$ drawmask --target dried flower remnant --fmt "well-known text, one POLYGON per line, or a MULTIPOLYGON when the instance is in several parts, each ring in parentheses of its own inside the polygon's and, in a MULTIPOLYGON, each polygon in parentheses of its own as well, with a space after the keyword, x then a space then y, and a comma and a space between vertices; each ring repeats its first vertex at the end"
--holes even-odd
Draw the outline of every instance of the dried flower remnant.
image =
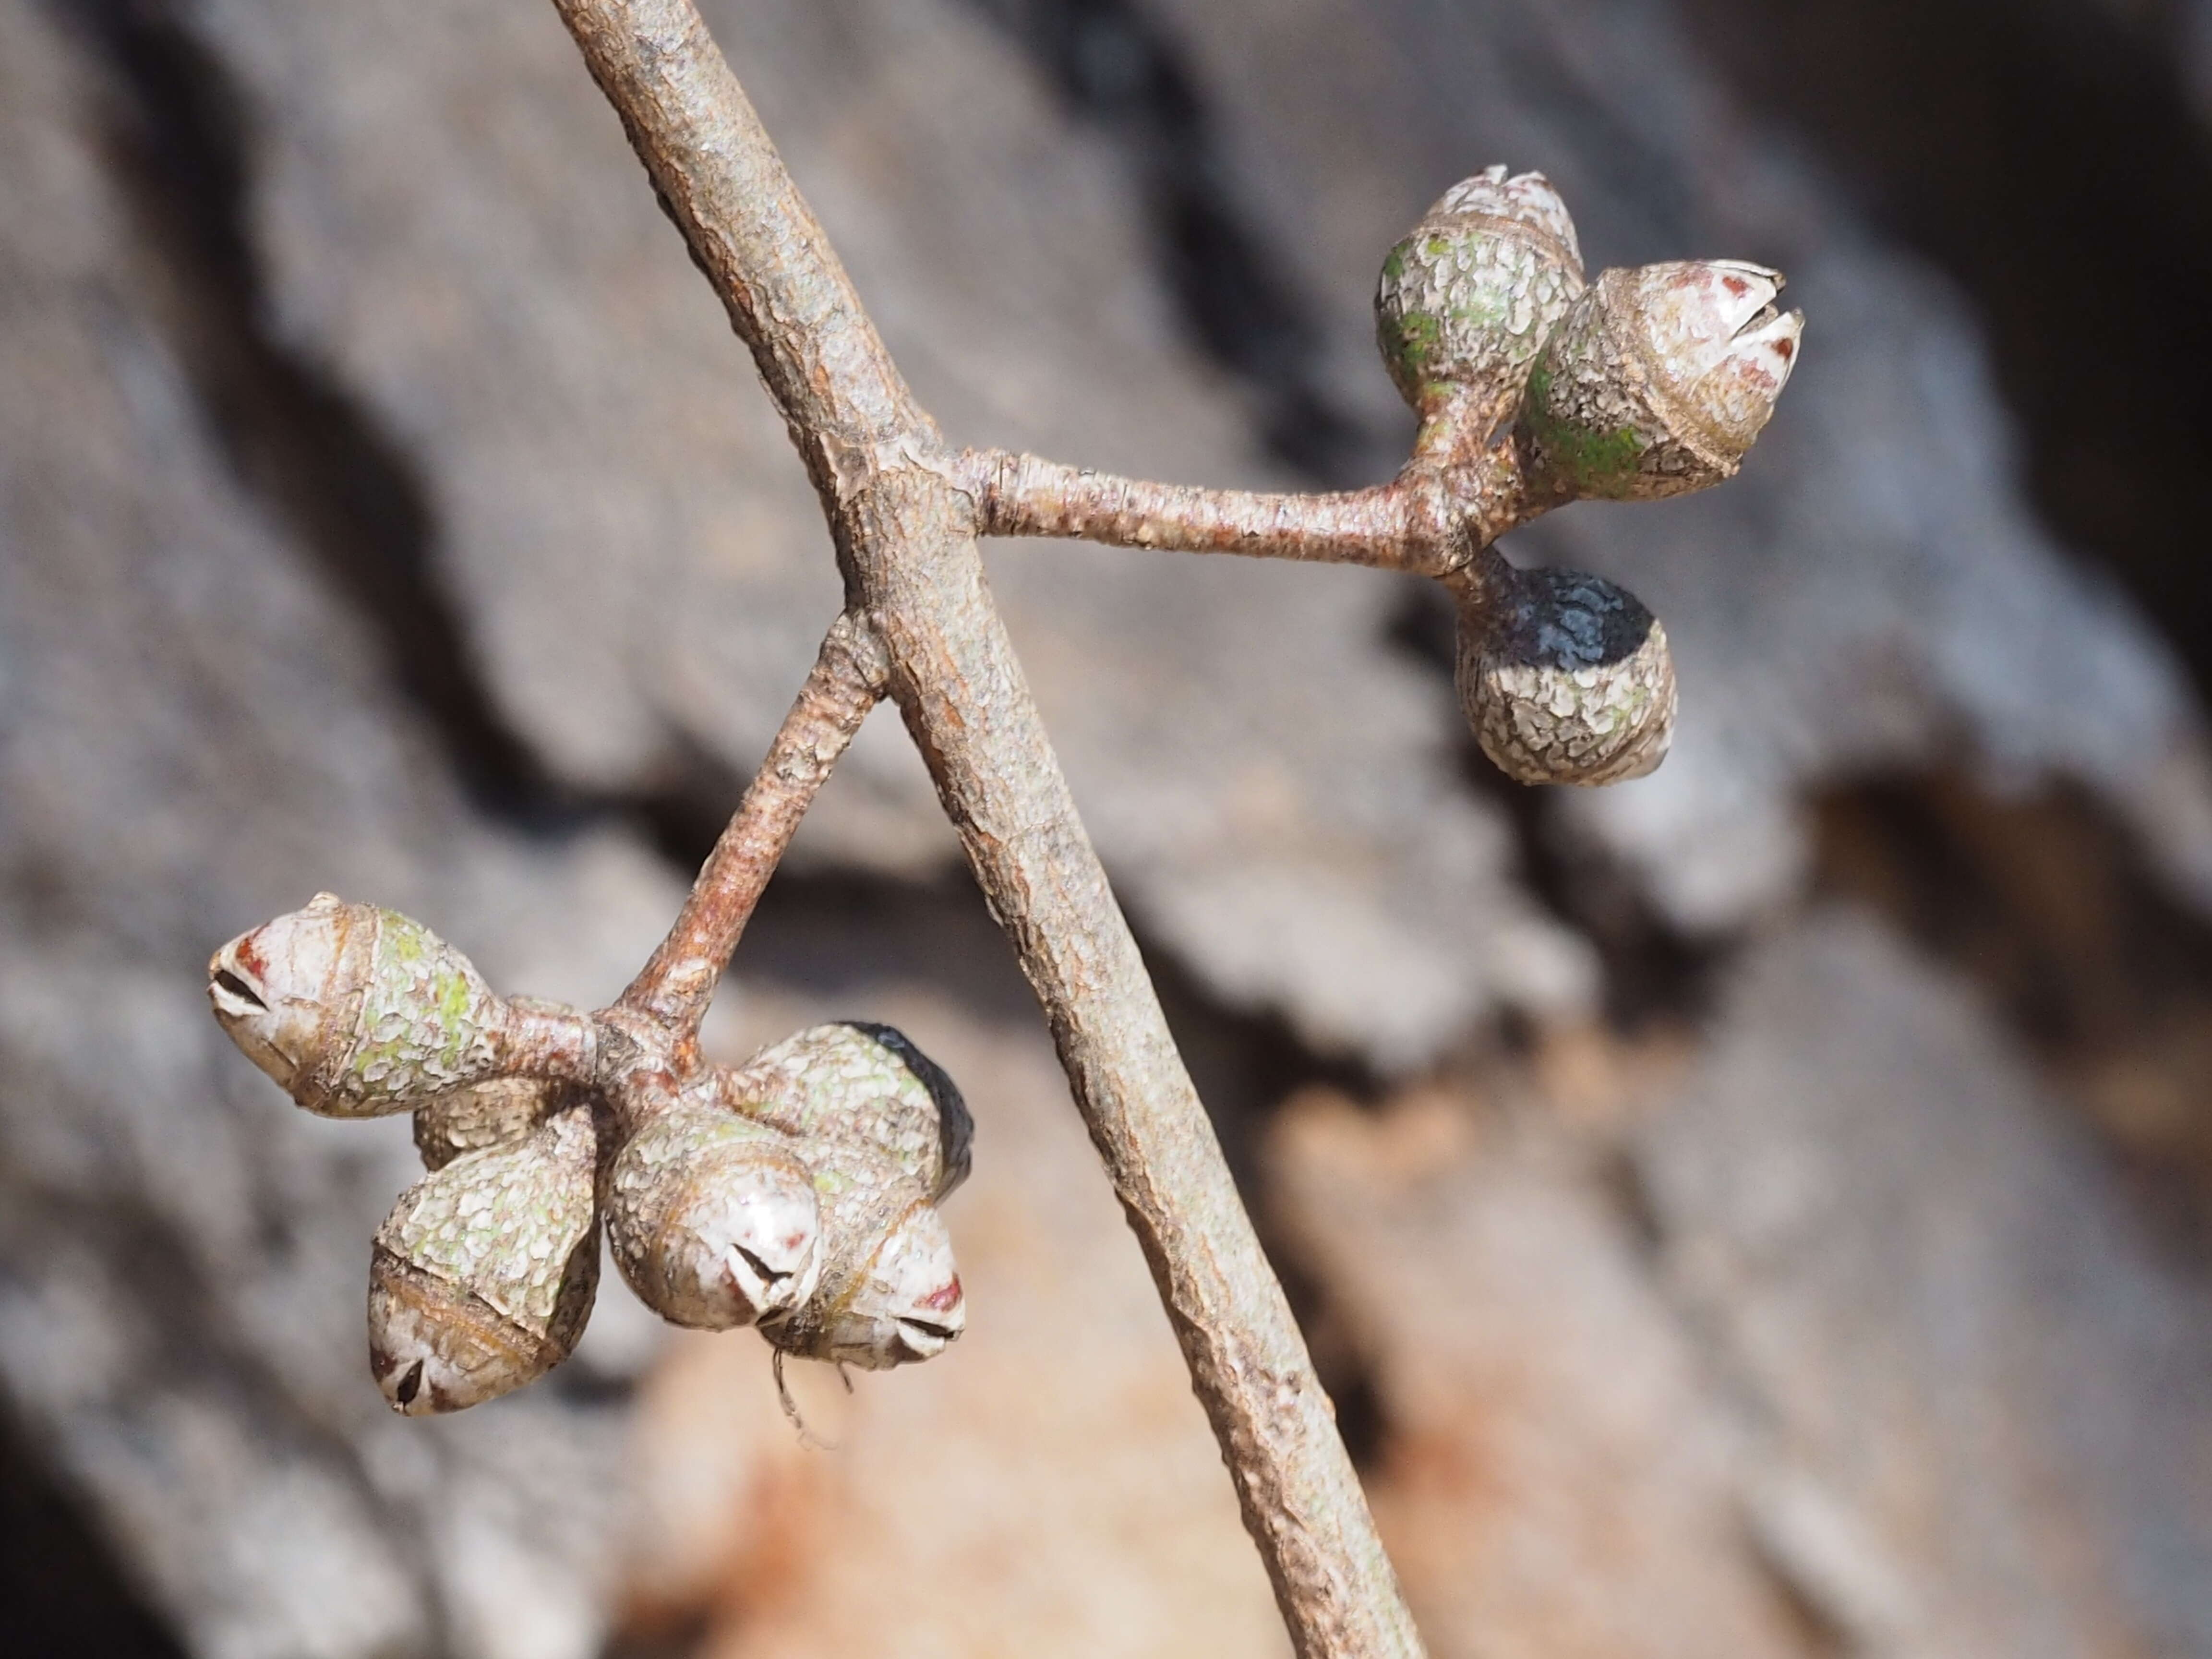
POLYGON ((781 1352, 878 1370, 933 1358, 958 1338, 965 1326, 964 1294, 945 1224, 920 1182, 887 1159, 815 1140, 801 1143, 814 1170, 821 1215, 820 1276, 811 1295, 788 1311, 762 1322, 761 1332, 781 1352))
POLYGON ((847 1020, 808 1028, 716 1077, 719 1097, 732 1109, 799 1136, 853 1142, 885 1157, 921 1182, 933 1201, 940 1200, 961 1184, 969 1172, 974 1121, 951 1079, 896 1028, 847 1020))
POLYGON ((1603 785, 1646 775, 1662 761, 1670 741, 1677 701, 1675 680, 1664 630, 1648 610, 1628 592, 1598 577, 1563 569, 1516 570, 1492 555, 1484 604, 1462 604, 1455 678, 1464 711, 1486 754, 1509 776, 1525 784, 1603 785))
POLYGON ((816 1189, 820 1172, 799 1158, 790 1137, 714 1106, 681 1099, 651 1112, 617 1152, 607 1179, 606 1213, 612 1254, 625 1279, 649 1308, 672 1323, 698 1328, 729 1330, 790 1310, 813 1293, 821 1268, 816 1189))
POLYGON ((1773 303, 1784 281, 1779 273, 1739 260, 1672 263, 1607 270, 1568 309, 1533 370, 1517 432, 1532 497, 1553 501, 1583 497, 1650 501, 1691 492, 1731 477, 1769 418, 1795 364, 1803 319, 1800 312, 1778 313, 1773 303))
POLYGON ((368 1307, 370 1364, 379 1387, 396 1410, 410 1416, 452 1412, 499 1396, 536 1380, 571 1354, 592 1310, 599 1274, 599 1239, 594 1199, 597 1142, 591 1108, 579 1102, 561 1111, 519 1141, 456 1158, 404 1193, 377 1232, 373 1250, 368 1307))

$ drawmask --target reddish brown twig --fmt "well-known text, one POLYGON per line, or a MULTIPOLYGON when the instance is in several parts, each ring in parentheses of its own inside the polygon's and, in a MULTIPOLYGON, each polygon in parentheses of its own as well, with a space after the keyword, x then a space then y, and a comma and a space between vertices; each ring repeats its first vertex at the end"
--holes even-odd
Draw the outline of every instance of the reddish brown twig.
POLYGON ((898 375, 843 271, 690 0, 553 0, 752 355, 817 488, 854 606, 872 624, 887 653, 890 685, 989 901, 1043 1006, 1077 1099, 1152 1268, 1300 1655, 1370 1659, 1419 1654, 1420 1646, 1289 1306, 1246 1218, 1211 1127, 1177 1054, 1130 932, 1106 884, 982 578, 974 499, 957 481, 955 459, 898 375))
POLYGON ((867 626, 848 614, 840 617, 825 638, 815 663, 734 815, 708 858, 679 915, 659 946, 621 997, 620 1006, 661 1022, 683 1042, 695 1033, 746 923, 809 806, 871 710, 884 695, 885 668, 882 648, 867 626))
POLYGON ((1417 456, 1395 480, 1364 489, 1335 494, 1280 494, 1229 490, 1139 481, 996 449, 969 449, 959 456, 956 477, 976 502, 979 532, 988 535, 1077 538, 1111 544, 1353 564, 1441 577, 1461 568, 1478 550, 1528 516, 1510 447, 1463 459, 1417 456))

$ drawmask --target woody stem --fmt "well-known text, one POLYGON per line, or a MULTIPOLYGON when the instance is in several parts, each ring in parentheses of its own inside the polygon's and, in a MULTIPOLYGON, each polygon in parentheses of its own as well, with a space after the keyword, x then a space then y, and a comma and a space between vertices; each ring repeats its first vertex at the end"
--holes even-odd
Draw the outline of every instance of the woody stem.
POLYGON ((884 696, 885 662, 881 645, 867 625, 847 612, 829 629, 817 658, 732 817, 704 863, 690 894, 667 935, 621 997, 618 1006, 649 1016, 684 1040, 695 1033, 746 924, 811 803, 872 708, 884 696))
POLYGON ((1523 511, 1516 471, 1508 458, 1484 453, 1437 455, 1419 451, 1397 478, 1357 491, 1322 494, 1253 492, 1137 480, 998 449, 968 449, 954 461, 954 478, 975 501, 981 534, 1079 538, 1110 544, 1358 565, 1434 576, 1445 575, 1519 520, 1523 511))

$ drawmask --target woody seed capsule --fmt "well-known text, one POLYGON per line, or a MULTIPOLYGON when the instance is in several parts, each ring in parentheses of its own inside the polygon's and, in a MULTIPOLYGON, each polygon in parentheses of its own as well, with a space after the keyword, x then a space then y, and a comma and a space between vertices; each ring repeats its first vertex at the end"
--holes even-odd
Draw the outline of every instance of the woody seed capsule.
POLYGON ((920 1182, 887 1160, 843 1143, 801 1142, 801 1151, 813 1169, 821 1217, 820 1277, 811 1295, 787 1311, 761 1322, 762 1334, 776 1348, 796 1356, 879 1370, 932 1358, 959 1337, 965 1327, 964 1294, 945 1224, 920 1182))
POLYGON ((780 1132, 716 1107, 680 1100, 646 1120, 615 1158, 607 1182, 607 1222, 612 1254, 627 1282, 653 1310, 676 1324, 714 1330, 745 1326, 792 1308, 814 1292, 820 1265, 817 1245, 819 1223, 813 1174, 780 1132))
POLYGON ((1507 176, 1504 166, 1494 166, 1449 190, 1385 258, 1376 298, 1378 344, 1395 383, 1410 404, 1424 412, 1454 387, 1474 387, 1500 413, 1511 406, 1548 334, 1584 284, 1575 228, 1562 199, 1540 173, 1507 176))
POLYGON ((590 1108, 580 1103, 562 1110, 519 1142, 456 1158, 404 1194, 375 1235, 368 1313, 371 1364, 379 1386, 396 1411, 413 1416, 459 1410, 518 1389, 543 1375, 572 1352, 591 1310, 599 1271, 594 1207, 596 1139, 590 1108))
POLYGON ((526 1136, 569 1096, 564 1085, 525 1078, 507 1077, 463 1086, 428 1098, 415 1109, 412 1123, 414 1142, 426 1169, 435 1171, 464 1154, 510 1144, 526 1136))
POLYGON ((210 994, 216 1018, 240 1048, 305 1109, 327 1116, 368 1116, 412 1109, 423 1099, 495 1075, 495 1032, 502 1006, 466 958, 418 923, 397 913, 320 893, 304 908, 277 918, 227 944, 210 963, 210 994))
POLYGON ((950 1077, 899 1030, 884 1024, 842 1021, 810 1028, 762 1052, 718 1079, 719 1097, 733 1109, 799 1136, 848 1142, 872 1149, 918 1180, 933 1201, 943 1199, 969 1173, 973 1123, 966 1105, 950 1077))
POLYGON ((1632 594, 1599 577, 1547 568, 1517 571, 1499 562, 1498 588, 1483 606, 1462 606, 1455 679, 1464 711, 1486 754, 1508 775, 1524 784, 1604 785, 1643 776, 1658 767, 1668 748, 1676 707, 1676 684, 1663 628, 1632 594))
POLYGON ((1534 365, 1516 433, 1529 489, 1535 498, 1656 499, 1694 491, 1732 476, 1768 419, 1796 360, 1802 313, 1778 313, 1772 304, 1784 282, 1779 273, 1741 261, 1674 262, 1605 271, 1569 308, 1534 365))

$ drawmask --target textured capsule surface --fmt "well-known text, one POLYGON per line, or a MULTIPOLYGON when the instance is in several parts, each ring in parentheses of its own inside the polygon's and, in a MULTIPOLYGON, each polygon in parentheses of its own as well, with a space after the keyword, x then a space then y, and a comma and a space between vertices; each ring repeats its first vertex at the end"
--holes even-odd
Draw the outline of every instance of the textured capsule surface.
POLYGON ((1584 286, 1575 229, 1563 201, 1540 173, 1507 174, 1498 165, 1452 187, 1386 256, 1375 301, 1378 344, 1394 382, 1410 404, 1420 409, 1438 386, 1477 386, 1494 393, 1500 409, 1510 404, 1555 324, 1584 286))
POLYGON ((794 1356, 880 1370, 932 1358, 960 1337, 965 1324, 964 1297, 949 1235, 921 1184, 889 1161, 844 1143, 802 1142, 802 1152, 814 1171, 821 1218, 821 1274, 811 1296, 787 1312, 763 1322, 760 1330, 775 1346, 794 1356))
POLYGON ((1486 607, 1462 610, 1455 679, 1464 710, 1485 753, 1508 775, 1525 784, 1603 785, 1644 776, 1661 764, 1670 742, 1677 701, 1675 679, 1663 628, 1634 595, 1600 578, 1565 569, 1511 570, 1486 607))
POLYGON ((509 1077, 466 1085, 428 1097, 415 1109, 412 1121, 413 1139, 426 1169, 435 1171, 462 1155, 515 1142, 528 1135, 572 1096, 565 1086, 532 1079, 509 1077))
POLYGON ((1674 262, 1606 271, 1571 306, 1534 367, 1516 432, 1525 471, 1538 496, 1652 500, 1700 489, 1733 475, 1770 416, 1797 356, 1803 316, 1773 307, 1783 282, 1778 273, 1742 261, 1674 262))
POLYGON ((532 1382, 571 1353, 591 1311, 599 1269, 594 1205, 597 1139, 589 1107, 579 1105, 561 1111, 514 1143, 454 1158, 401 1197, 375 1236, 368 1298, 371 1369, 392 1407, 410 1415, 445 1413, 478 1404, 532 1382))
POLYGON ((647 1305, 672 1323, 723 1330, 749 1325, 794 1306, 814 1292, 818 1270, 818 1218, 814 1175, 783 1133, 718 1107, 686 1102, 675 1103, 643 1122, 615 1158, 608 1176, 606 1216, 611 1249, 623 1277, 647 1305))
POLYGON ((403 915, 323 893, 302 909, 276 919, 227 944, 210 963, 210 995, 217 1019, 241 1049, 306 1109, 325 1115, 364 1117, 412 1109, 425 1098, 493 1075, 499 1002, 466 958, 422 926, 403 915))
POLYGON ((850 1142, 872 1149, 915 1177, 933 1200, 941 1199, 959 1185, 969 1173, 973 1131, 972 1117, 951 1078, 895 1027, 861 1022, 838 1022, 809 1028, 752 1057, 721 1079, 721 1097, 732 1109, 799 1136, 850 1142))

